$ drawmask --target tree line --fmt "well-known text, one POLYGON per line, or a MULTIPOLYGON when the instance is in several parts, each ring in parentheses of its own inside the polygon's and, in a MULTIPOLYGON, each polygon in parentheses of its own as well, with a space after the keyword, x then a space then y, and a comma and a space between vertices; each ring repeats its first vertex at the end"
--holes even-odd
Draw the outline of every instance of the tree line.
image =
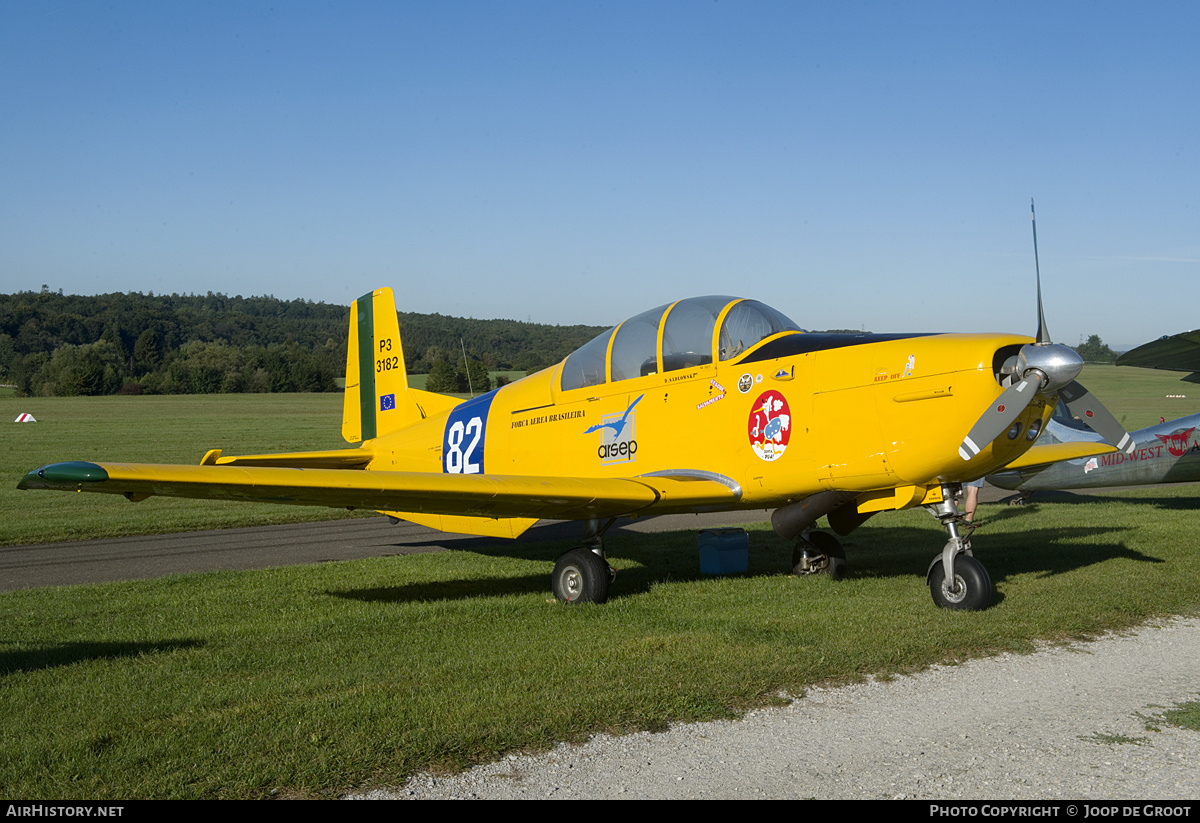
MULTIPOLYGON (((334 391, 345 368, 348 314, 346 306, 301 300, 220 295, 116 293, 92 296, 67 295, 44 288, 0 296, 0 381, 30 395, 97 395, 101 394, 334 391)), ((488 372, 502 370, 533 371, 554 364, 605 329, 597 326, 563 326, 402 312, 398 315, 409 374, 428 374, 426 389, 442 392, 491 389, 488 372)), ((1097 334, 1075 348, 1086 362, 1112 363, 1117 355, 1097 334)))
MULTIPOLYGON (((122 293, 91 296, 67 295, 44 288, 0 296, 0 380, 29 395, 91 395, 123 393, 185 393, 334 391, 345 368, 349 311, 347 306, 272 297, 122 293)), ((505 320, 481 320, 400 312, 399 317, 407 370, 414 374, 438 372, 446 386, 434 391, 455 391, 460 376, 478 391, 489 370, 533 370, 553 364, 602 331, 601 327, 544 325, 505 320)))
POLYGON ((1073 348, 1082 358, 1085 362, 1094 363, 1114 363, 1119 354, 1111 349, 1108 345, 1104 343, 1100 336, 1093 334, 1088 337, 1087 341, 1073 348))

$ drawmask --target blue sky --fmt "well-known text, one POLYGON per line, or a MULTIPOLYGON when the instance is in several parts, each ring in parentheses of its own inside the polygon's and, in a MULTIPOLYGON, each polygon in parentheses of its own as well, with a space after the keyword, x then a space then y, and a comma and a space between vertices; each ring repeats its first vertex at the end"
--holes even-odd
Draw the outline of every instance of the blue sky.
POLYGON ((1200 325, 1192 295, 1200 274, 1199 5, 1186 3, 562 2, 6 2, 0 5, 0 290, 226 292, 344 303, 377 286, 392 285, 402 310, 604 325, 678 297, 727 292, 765 300, 808 328, 847 327, 886 331, 1036 331, 1029 198, 1035 197, 1048 326, 1056 340, 1072 344, 1092 332, 1121 348, 1200 325))

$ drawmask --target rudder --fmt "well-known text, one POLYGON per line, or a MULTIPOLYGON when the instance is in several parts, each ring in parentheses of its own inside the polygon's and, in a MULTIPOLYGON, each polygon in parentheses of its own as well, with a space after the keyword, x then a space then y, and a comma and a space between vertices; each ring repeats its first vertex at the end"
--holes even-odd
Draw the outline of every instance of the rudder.
POLYGON ((408 425, 407 416, 398 405, 409 389, 393 293, 390 288, 381 288, 359 298, 351 303, 342 432, 343 438, 349 442, 369 440, 408 425))

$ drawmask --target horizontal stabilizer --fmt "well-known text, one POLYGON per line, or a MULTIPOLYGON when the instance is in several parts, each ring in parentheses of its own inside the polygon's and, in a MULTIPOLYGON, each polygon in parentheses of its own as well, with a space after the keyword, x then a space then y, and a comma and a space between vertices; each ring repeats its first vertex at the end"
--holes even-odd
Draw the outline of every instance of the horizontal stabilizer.
POLYGON ((289 468, 364 469, 374 457, 374 453, 358 448, 340 450, 232 456, 223 456, 220 449, 209 450, 201 462, 200 466, 225 465, 289 468))

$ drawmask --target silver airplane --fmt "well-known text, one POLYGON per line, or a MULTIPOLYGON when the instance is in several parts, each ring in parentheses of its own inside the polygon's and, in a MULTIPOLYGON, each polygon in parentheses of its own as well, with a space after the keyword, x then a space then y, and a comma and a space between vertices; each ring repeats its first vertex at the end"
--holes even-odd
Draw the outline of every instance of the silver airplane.
MULTIPOLYGON (((1194 414, 1132 432, 1135 447, 1128 453, 1119 452, 1018 468, 988 476, 987 481, 998 487, 1018 491, 1010 503, 1021 503, 1034 491, 1195 482, 1200 482, 1200 414, 1194 414)), ((1200 329, 1160 338, 1126 352, 1117 359, 1116 365, 1191 372, 1181 380, 1200 383, 1200 329)), ((1060 404, 1038 443, 1098 441, 1099 437, 1077 420, 1060 404)))
MULTIPOLYGON (((988 482, 997 487, 1018 491, 1013 503, 1023 502, 1033 492, 1043 490, 1059 490, 1191 482, 1200 482, 1200 413, 1164 422, 1131 433, 1135 444, 1129 453, 1117 452, 1003 471, 986 477, 988 482)), ((1102 438, 1069 415, 1061 404, 1039 439, 1039 443, 1101 442, 1102 438)))

